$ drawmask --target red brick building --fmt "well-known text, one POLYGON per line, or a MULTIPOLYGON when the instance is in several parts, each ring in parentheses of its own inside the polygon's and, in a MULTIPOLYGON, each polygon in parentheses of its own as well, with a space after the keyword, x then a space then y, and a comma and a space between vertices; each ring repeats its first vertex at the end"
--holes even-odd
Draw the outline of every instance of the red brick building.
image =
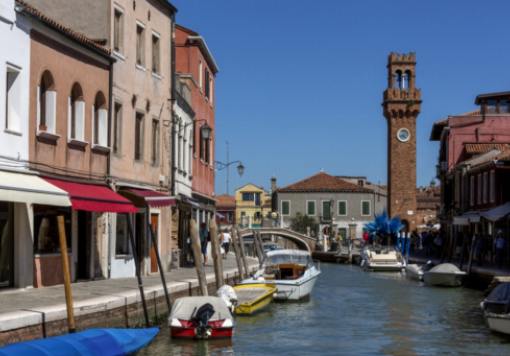
POLYGON ((234 226, 236 222, 235 218, 236 216, 235 211, 236 213, 236 202, 234 196, 224 194, 217 197, 216 200, 216 213, 217 211, 216 222, 220 228, 225 228, 234 226))
POLYGON ((217 65, 203 37, 194 31, 177 24, 175 34, 176 62, 176 72, 182 80, 186 81, 191 90, 191 105, 195 114, 193 142, 193 164, 192 195, 195 203, 193 211, 195 219, 199 222, 206 222, 213 217, 215 209, 214 189, 215 177, 214 165, 215 109, 215 77, 218 71, 217 65), (210 128, 210 137, 203 137, 203 126, 210 128))

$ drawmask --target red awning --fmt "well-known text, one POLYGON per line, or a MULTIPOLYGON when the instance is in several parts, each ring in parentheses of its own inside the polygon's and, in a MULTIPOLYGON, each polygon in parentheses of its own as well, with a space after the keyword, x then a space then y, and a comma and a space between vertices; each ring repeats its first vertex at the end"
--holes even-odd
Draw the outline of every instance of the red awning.
POLYGON ((86 184, 73 182, 50 178, 43 178, 48 182, 67 192, 70 197, 73 209, 96 212, 132 213, 138 212, 138 209, 127 199, 116 193, 108 187, 104 185, 86 184))
POLYGON ((151 190, 132 188, 128 188, 121 191, 127 193, 129 198, 132 195, 139 199, 134 199, 132 200, 137 206, 138 200, 142 200, 148 206, 156 208, 157 207, 172 206, 176 205, 176 200, 172 197, 163 193, 151 190))

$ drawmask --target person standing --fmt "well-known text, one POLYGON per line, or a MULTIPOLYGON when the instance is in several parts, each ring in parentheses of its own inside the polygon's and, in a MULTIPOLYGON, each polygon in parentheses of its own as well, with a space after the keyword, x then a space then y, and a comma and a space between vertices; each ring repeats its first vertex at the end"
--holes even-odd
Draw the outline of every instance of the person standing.
POLYGON ((501 230, 498 230, 496 238, 494 242, 495 251, 496 263, 498 268, 501 268, 503 263, 504 257, 505 240, 504 238, 501 230))
POLYGON ((224 231, 222 234, 222 245, 224 252, 223 258, 226 259, 228 254, 231 241, 231 236, 228 230, 224 230, 224 231))
POLYGON ((201 223, 199 234, 201 246, 201 251, 203 255, 204 259, 204 266, 207 262, 207 249, 209 238, 209 232, 207 228, 207 224, 204 222, 205 223, 201 223))

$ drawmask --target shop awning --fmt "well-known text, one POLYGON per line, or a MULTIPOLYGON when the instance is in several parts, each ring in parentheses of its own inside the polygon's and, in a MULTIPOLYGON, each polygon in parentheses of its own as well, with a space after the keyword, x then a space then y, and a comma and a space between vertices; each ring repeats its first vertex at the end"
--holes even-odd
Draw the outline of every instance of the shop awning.
POLYGON ((155 208, 159 207, 172 206, 176 205, 176 199, 166 194, 159 192, 151 190, 135 188, 128 188, 126 189, 122 189, 120 193, 127 198, 132 201, 135 205, 139 206, 143 206, 147 205, 151 207, 155 208))
POLYGON ((480 221, 480 213, 475 211, 471 211, 473 212, 467 212, 459 216, 454 217, 453 220, 453 225, 469 225, 469 223, 479 223, 480 221))
POLYGON ((116 193, 105 185, 87 184, 67 181, 51 178, 43 178, 48 182, 67 192, 71 198, 72 208, 76 210, 81 210, 95 212, 131 213, 136 213, 138 210, 129 200, 116 193))
POLYGON ((494 222, 503 218, 509 214, 510 214, 510 202, 501 205, 487 211, 481 213, 481 216, 490 221, 494 222))
POLYGON ((60 189, 41 178, 36 175, 4 171, 0 171, 0 200, 11 202, 58 206, 71 206, 71 202, 66 191, 60 189))

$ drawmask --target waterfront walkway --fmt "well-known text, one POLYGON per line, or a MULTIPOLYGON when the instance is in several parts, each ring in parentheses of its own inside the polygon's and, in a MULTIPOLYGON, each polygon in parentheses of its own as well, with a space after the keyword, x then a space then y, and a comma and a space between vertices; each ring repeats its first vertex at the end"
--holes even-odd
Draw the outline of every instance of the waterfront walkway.
MULTIPOLYGON (((47 287, 5 291, 0 293, 0 333, 55 321, 66 319, 66 305, 63 285, 47 287)), ((72 283, 75 316, 80 316, 105 311, 138 303, 141 299, 136 278, 122 278, 72 283)), ((190 295, 192 290, 196 288, 198 284, 195 268, 181 268, 165 273, 168 291, 172 295, 190 295)), ((144 292, 148 301, 163 297, 163 287, 161 283, 160 274, 156 273, 149 276, 143 276, 144 292)), ((238 275, 234 255, 229 253, 228 258, 223 260, 225 278, 230 280, 238 275)), ((208 284, 214 284, 215 278, 212 262, 206 265, 205 270, 208 284)), ((254 270, 258 265, 256 259, 249 258, 249 265, 254 270)))

